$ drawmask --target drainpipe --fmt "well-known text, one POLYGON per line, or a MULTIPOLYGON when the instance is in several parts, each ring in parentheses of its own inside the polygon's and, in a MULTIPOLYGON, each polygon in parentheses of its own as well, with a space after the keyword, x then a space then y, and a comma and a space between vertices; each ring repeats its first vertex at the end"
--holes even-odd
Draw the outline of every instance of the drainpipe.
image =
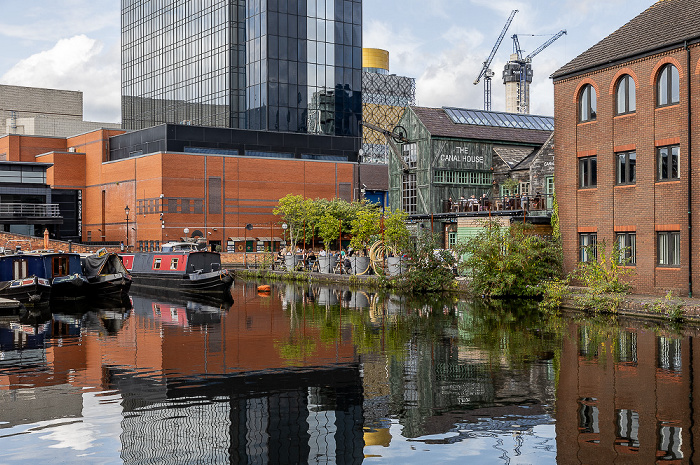
POLYGON ((688 274, 688 297, 692 298, 693 272, 693 234, 692 211, 692 128, 691 119, 692 115, 691 72, 691 54, 688 41, 685 41, 687 74, 687 131, 688 185, 688 198, 687 202, 688 206, 688 229, 689 233, 688 244, 689 269, 688 274))

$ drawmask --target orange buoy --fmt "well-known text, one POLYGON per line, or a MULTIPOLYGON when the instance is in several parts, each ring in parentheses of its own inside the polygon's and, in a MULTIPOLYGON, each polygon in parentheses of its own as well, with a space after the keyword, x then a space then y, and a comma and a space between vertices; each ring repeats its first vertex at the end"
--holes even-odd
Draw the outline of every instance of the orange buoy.
POLYGON ((271 292, 271 286, 269 285, 260 285, 257 287, 257 291, 260 293, 267 293, 271 292))

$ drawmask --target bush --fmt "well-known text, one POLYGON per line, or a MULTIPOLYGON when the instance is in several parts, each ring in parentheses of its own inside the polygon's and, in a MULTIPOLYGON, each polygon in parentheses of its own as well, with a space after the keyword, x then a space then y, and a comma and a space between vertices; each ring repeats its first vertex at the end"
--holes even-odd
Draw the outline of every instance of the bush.
POLYGON ((426 233, 419 237, 413 247, 408 250, 408 257, 410 265, 407 271, 398 279, 397 288, 415 293, 440 292, 454 289, 456 285, 454 271, 457 264, 456 258, 450 251, 439 249, 440 246, 436 236, 426 233))
POLYGON ((514 224, 509 227, 505 227, 494 221, 486 221, 482 231, 468 241, 460 250, 466 254, 459 268, 470 278, 470 290, 473 294, 496 297, 514 296, 527 297, 542 295, 542 288, 538 285, 561 275, 561 248, 558 241, 540 236, 528 234, 533 226, 526 224, 514 224))

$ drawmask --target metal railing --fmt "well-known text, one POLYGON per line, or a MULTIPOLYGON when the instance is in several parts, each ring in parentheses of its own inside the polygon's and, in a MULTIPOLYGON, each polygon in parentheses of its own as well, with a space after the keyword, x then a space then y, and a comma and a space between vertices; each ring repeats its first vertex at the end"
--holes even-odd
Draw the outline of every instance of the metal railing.
POLYGON ((533 196, 511 196, 463 199, 453 200, 443 200, 442 213, 461 212, 504 211, 552 212, 553 208, 553 195, 549 194, 542 194, 533 196))
POLYGON ((59 206, 58 204, 39 204, 17 203, 0 203, 0 217, 7 218, 9 217, 14 218, 39 217, 44 218, 48 217, 57 218, 61 216, 59 206))

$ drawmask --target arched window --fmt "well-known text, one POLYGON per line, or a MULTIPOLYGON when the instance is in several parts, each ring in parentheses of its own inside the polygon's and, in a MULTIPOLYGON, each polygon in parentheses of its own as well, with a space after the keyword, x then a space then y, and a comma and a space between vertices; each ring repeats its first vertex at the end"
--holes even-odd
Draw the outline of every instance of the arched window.
POLYGON ((596 120, 597 111, 596 92, 592 85, 588 84, 582 88, 579 99, 579 122, 586 122, 596 120))
POLYGON ((662 67, 657 80, 657 106, 661 107, 662 106, 671 105, 679 103, 680 90, 679 79, 679 71, 673 64, 667 64, 662 67))
POLYGON ((616 114, 621 115, 636 112, 636 88, 634 79, 629 75, 624 75, 618 82, 616 90, 616 114))

